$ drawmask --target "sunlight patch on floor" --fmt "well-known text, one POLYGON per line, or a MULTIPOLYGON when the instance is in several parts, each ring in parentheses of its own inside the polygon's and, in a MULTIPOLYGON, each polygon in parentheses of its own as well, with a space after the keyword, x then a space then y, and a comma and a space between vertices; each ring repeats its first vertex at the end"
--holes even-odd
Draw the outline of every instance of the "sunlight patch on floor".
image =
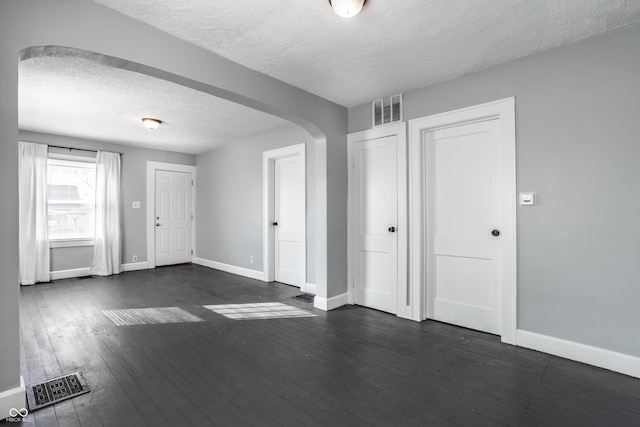
POLYGON ((117 326, 145 325, 152 324, 180 323, 189 322, 202 322, 202 319, 187 312, 177 307, 161 307, 159 308, 120 309, 108 310, 102 310, 102 313, 106 316, 117 326))
POLYGON ((208 305, 203 307, 229 318, 236 320, 251 320, 264 319, 287 318, 313 317, 317 316, 311 312, 281 303, 275 302, 269 303, 226 304, 220 305, 208 305))

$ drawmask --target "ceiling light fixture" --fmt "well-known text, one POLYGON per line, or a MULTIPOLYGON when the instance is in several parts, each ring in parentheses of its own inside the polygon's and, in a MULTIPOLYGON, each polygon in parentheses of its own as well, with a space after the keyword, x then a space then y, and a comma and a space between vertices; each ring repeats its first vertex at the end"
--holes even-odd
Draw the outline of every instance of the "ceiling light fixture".
POLYGON ((158 128, 162 123, 160 120, 151 118, 143 118, 142 121, 143 123, 148 129, 153 130, 158 128))
POLYGON ((358 14, 361 10, 363 6, 366 2, 366 0, 328 0, 335 13, 339 16, 347 18, 352 17, 358 14))

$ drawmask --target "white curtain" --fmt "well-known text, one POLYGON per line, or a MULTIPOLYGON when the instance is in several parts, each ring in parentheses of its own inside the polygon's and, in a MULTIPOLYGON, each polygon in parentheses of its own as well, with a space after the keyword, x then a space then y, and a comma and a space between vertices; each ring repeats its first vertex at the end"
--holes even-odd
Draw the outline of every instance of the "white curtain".
POLYGON ((48 282, 50 278, 50 258, 48 232, 47 193, 47 145, 23 142, 19 142, 19 259, 20 285, 30 285, 40 282, 48 282))
POLYGON ((94 254, 91 266, 91 274, 104 276, 121 273, 121 265, 120 206, 120 183, 121 165, 120 154, 116 153, 98 151, 96 158, 96 204, 95 245, 94 254))

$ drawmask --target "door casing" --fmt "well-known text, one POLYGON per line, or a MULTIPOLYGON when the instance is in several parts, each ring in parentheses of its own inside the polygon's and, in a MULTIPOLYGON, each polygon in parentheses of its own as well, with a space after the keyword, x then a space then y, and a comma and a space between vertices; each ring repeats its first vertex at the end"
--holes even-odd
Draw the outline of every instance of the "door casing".
POLYGON ((412 315, 413 319, 419 321, 431 316, 427 303, 425 246, 430 237, 425 226, 425 173, 424 154, 425 134, 431 130, 491 119, 498 119, 501 139, 501 189, 502 196, 501 211, 503 216, 501 227, 502 261, 501 274, 502 278, 501 301, 501 338, 504 343, 516 344, 517 300, 516 174, 515 103, 515 98, 512 97, 492 102, 416 119, 409 121, 409 195, 409 206, 411 231, 409 246, 411 255, 410 284, 413 299, 420 301, 412 315))
POLYGON ((154 215, 155 209, 155 179, 157 170, 191 173, 193 181, 192 192, 192 212, 193 216, 192 227, 192 234, 191 239, 193 252, 191 258, 192 263, 196 257, 196 238, 197 234, 196 227, 196 190, 197 186, 196 171, 196 166, 159 162, 151 161, 147 161, 147 187, 146 210, 147 249, 148 268, 152 269, 156 267, 155 250, 155 219, 154 215))

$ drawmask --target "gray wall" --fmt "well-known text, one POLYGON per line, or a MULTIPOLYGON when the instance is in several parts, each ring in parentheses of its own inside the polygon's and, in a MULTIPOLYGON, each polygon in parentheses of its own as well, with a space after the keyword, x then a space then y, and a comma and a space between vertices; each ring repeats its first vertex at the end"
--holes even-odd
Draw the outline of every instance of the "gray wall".
MULTIPOLYGON (((536 191, 539 197, 537 207, 518 207, 519 268, 518 289, 518 328, 640 357, 638 330, 640 323, 640 200, 638 187, 640 180, 640 26, 631 28, 534 55, 448 82, 404 93, 405 119, 410 119, 512 96, 516 96, 517 134, 517 191, 536 191)), ((349 132, 370 128, 370 104, 349 109, 349 132)))
POLYGON ((235 142, 201 155, 197 156, 198 179, 197 190, 197 257, 259 271, 263 270, 263 241, 262 237, 263 195, 263 151, 302 143, 306 143, 307 233, 308 238, 307 253, 307 282, 315 284, 315 242, 314 235, 315 213, 315 197, 314 142, 308 133, 299 127, 292 125, 290 127, 249 139, 235 142), (250 255, 254 256, 254 264, 249 263, 250 255))
MULTIPOLYGON (((19 136, 22 141, 41 143, 61 146, 118 152, 123 154, 121 158, 121 173, 122 185, 121 192, 123 213, 122 218, 122 263, 131 263, 133 254, 138 256, 138 262, 147 261, 146 218, 146 181, 147 161, 153 161, 191 165, 195 165, 195 155, 157 150, 153 150, 103 142, 46 134, 24 131, 20 131, 19 136), (132 209, 133 200, 141 202, 141 209, 132 209)), ((72 248, 51 248, 51 271, 56 271, 89 267, 92 259, 93 247, 76 247, 72 248)), ((68 153, 68 150, 51 149, 50 151, 68 153)), ((82 151, 72 151, 71 154, 84 155, 82 151)))
POLYGON ((0 5, 0 91, 3 95, 0 99, 0 183, 0 191, 3 201, 0 205, 0 263, 0 343, 6 343, 0 346, 0 393, 11 390, 20 386, 20 361, 19 357, 20 339, 18 324, 19 320, 18 249, 18 179, 17 144, 18 138, 17 87, 18 78, 17 59, 18 49, 8 43, 8 20, 5 16, 3 1, 0 5))
POLYGON ((50 248, 50 272, 84 268, 90 267, 93 259, 94 250, 94 246, 81 246, 77 247, 70 247, 50 248))
POLYGON ((317 210, 317 255, 316 276, 326 283, 318 283, 319 291, 330 297, 346 292, 346 201, 347 197, 346 144, 347 112, 344 107, 232 62, 95 3, 84 0, 23 0, 0 2, 0 138, 0 178, 2 182, 0 212, 0 296, 0 355, 0 393, 19 386, 18 279, 17 191, 18 91, 18 60, 20 52, 29 47, 53 45, 72 47, 120 58, 162 71, 153 74, 241 103, 295 122, 309 132, 316 140, 317 210))

